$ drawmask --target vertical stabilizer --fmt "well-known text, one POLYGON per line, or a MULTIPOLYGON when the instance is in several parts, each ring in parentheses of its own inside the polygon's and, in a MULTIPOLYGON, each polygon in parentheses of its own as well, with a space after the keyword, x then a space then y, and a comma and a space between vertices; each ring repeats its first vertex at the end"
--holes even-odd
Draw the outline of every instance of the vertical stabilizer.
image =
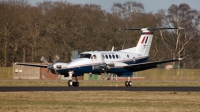
POLYGON ((149 55, 149 53, 153 37, 153 32, 156 30, 171 29, 184 29, 181 27, 177 28, 142 28, 126 29, 123 30, 142 30, 142 35, 141 35, 137 45, 138 46, 122 50, 121 51, 132 53, 134 53, 144 55, 149 55))
POLYGON ((148 55, 150 50, 151 45, 153 37, 153 31, 147 30, 147 28, 140 29, 142 30, 142 35, 141 35, 139 40, 135 49, 136 49, 135 52, 135 53, 144 55, 148 55))

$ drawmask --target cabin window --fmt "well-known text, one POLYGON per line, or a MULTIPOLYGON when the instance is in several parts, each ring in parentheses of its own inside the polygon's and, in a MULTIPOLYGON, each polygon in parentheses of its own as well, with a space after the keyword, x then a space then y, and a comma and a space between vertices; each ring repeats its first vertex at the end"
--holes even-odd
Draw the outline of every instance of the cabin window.
POLYGON ((113 59, 115 59, 115 55, 111 55, 113 56, 113 59))
POLYGON ((116 55, 117 60, 119 58, 117 54, 116 55))
POLYGON ((108 55, 105 55, 106 59, 108 59, 108 55))
POLYGON ((109 56, 110 60, 112 57, 110 54, 109 56))
POLYGON ((81 54, 80 53, 79 58, 91 58, 91 54, 87 54, 83 53, 85 54, 81 54))

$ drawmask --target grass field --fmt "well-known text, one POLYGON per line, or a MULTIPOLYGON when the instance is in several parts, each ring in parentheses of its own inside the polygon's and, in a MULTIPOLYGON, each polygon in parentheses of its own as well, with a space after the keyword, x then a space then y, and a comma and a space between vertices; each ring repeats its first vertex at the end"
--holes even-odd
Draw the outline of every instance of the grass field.
MULTIPOLYGON (((170 111, 174 112, 181 111, 200 111, 200 92, 175 92, 177 91, 171 92, 141 92, 119 91, 72 91, 70 92, 0 92, 0 112, 69 112, 67 111, 74 112, 108 112, 112 111, 117 112, 136 112, 136 111, 140 112, 144 111, 151 112, 161 112, 170 111)), ((0 86, 67 86, 67 81, 60 80, 56 82, 55 80, 0 80, 0 86)), ((196 81, 169 81, 165 82, 161 81, 133 81, 133 86, 200 86, 200 82, 196 81)), ((80 81, 80 86, 124 86, 124 81, 80 81)))
POLYGON ((79 91, 77 92, 14 92, 10 93, 8 92, 4 93, 4 92, 0 93, 0 111, 3 112, 11 111, 12 112, 69 112, 95 112, 93 111, 100 112, 134 112, 139 111, 158 112, 172 111, 176 112, 178 111, 182 112, 189 111, 200 111, 200 92, 171 92, 173 93, 167 92, 130 92, 108 91, 79 91))
MULTIPOLYGON (((119 91, 91 91, 51 92, 47 92, 0 92, 0 112, 95 112, 93 111, 100 112, 141 112, 145 111, 150 112, 171 112, 200 111, 200 92, 175 92, 141 92, 119 91)), ((173 86, 190 86, 188 87, 196 86, 200 86, 200 79, 199 70, 175 70, 151 69, 153 70, 138 72, 136 76, 145 77, 145 80, 141 81, 132 81, 133 86, 173 86)), ((0 73, 0 86, 27 86, 25 87, 34 86, 67 86, 67 81, 59 80, 58 81, 52 80, 12 80, 12 75, 9 68, 4 68, 0 73)), ((97 81, 80 81, 80 86, 124 86, 124 81, 105 81, 101 80, 97 81)))

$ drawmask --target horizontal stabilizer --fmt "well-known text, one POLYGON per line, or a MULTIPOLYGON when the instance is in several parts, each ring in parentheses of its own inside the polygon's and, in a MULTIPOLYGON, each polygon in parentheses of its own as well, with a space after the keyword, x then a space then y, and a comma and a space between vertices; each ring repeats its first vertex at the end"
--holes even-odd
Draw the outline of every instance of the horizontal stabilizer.
POLYGON ((169 28, 136 28, 124 29, 125 30, 156 30, 169 29, 185 29, 181 27, 177 27, 173 28, 167 27, 169 28))

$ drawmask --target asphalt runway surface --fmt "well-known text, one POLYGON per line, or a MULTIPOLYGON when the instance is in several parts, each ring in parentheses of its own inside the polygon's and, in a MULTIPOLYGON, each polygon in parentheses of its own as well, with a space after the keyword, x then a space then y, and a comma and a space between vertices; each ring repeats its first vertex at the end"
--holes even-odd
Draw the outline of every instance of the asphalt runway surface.
POLYGON ((101 86, 97 87, 92 87, 94 86, 90 87, 43 87, 39 86, 41 87, 0 87, 0 92, 20 92, 37 91, 134 91, 132 92, 137 91, 176 91, 185 92, 194 91, 198 92, 200 91, 200 87, 99 87, 101 86))

